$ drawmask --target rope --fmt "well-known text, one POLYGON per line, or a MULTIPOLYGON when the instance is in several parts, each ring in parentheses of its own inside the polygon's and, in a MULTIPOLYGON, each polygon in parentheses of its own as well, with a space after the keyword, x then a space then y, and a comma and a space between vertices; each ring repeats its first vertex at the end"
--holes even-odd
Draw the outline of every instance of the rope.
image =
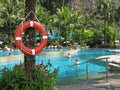
MULTIPOLYGON (((23 32, 23 21, 22 24, 21 35, 23 32)), ((21 42, 21 51, 22 49, 22 40, 21 42)), ((22 37, 21 36, 21 38, 22 38, 22 37)))
MULTIPOLYGON (((22 35, 23 31, 23 24, 25 21, 27 17, 28 19, 28 16, 32 13, 37 21, 40 23, 39 19, 38 19, 32 10, 25 16, 25 17, 21 23, 19 24, 22 24, 21 33, 22 35)), ((22 49, 22 41, 21 43, 21 51, 22 49)), ((22 38, 22 37, 21 36, 21 38, 22 38)))
POLYGON ((32 10, 26 15, 26 16, 20 24, 24 22, 28 16, 32 13, 37 21, 40 23, 39 19, 38 19, 32 10))
POLYGON ((31 11, 31 12, 39 23, 40 23, 39 19, 37 18, 33 11, 31 11))

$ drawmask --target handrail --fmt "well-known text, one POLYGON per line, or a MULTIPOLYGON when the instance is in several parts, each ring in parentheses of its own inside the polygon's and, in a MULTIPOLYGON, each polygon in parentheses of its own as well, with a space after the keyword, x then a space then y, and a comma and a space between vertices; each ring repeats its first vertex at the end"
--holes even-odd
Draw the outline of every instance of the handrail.
MULTIPOLYGON (((90 59, 90 60, 88 60, 88 61, 81 63, 77 65, 74 64, 74 65, 68 66, 68 67, 73 67, 73 66, 76 66, 76 72, 77 72, 77 66, 82 64, 86 64, 86 79, 88 80, 88 64, 89 62, 92 62, 100 59, 90 59)), ((108 82, 108 63, 106 63, 106 82, 108 82)), ((104 59, 106 59, 106 62, 108 62, 108 57, 105 58, 104 59)), ((103 59, 103 58, 102 58, 103 59)))

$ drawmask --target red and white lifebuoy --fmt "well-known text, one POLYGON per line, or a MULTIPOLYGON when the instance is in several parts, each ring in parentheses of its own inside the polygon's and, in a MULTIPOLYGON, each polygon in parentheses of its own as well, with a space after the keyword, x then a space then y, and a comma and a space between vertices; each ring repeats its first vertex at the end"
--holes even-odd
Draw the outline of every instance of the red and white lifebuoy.
POLYGON ((15 38, 14 36, 16 46, 20 49, 23 53, 31 55, 35 55, 42 51, 42 50, 47 44, 47 36, 46 31, 42 25, 42 24, 39 23, 35 21, 27 21, 23 23, 22 23, 16 28, 15 33, 15 38), (29 48, 24 45, 22 41, 22 34, 26 29, 31 28, 32 28, 32 27, 38 30, 42 37, 42 38, 39 45, 37 47, 33 48, 29 48))

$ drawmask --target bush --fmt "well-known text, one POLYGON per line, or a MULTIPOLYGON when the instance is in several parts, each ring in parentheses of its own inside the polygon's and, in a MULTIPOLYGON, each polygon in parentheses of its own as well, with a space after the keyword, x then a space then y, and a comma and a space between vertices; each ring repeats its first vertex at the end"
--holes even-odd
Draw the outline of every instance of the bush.
POLYGON ((52 88, 56 88, 54 86, 56 85, 57 81, 57 77, 58 69, 54 69, 53 72, 49 72, 51 71, 47 68, 52 65, 49 62, 47 65, 41 64, 35 66, 35 67, 29 74, 25 72, 25 70, 24 65, 20 64, 22 65, 15 65, 13 69, 14 70, 9 70, 8 68, 4 68, 1 72, 0 85, 0 90, 55 90, 52 88))

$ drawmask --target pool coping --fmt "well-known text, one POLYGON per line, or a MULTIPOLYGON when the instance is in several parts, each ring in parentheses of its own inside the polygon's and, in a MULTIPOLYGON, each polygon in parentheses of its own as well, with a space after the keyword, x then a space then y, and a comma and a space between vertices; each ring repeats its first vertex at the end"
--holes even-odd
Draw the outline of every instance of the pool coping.
MULTIPOLYGON (((35 56, 45 56, 58 55, 67 55, 69 52, 71 55, 80 50, 81 49, 73 50, 74 49, 66 51, 62 51, 50 52, 42 52, 39 54, 35 56)), ((4 61, 11 60, 24 59, 24 54, 19 54, 17 55, 12 55, 4 56, 0 57, 0 62, 4 61)))

